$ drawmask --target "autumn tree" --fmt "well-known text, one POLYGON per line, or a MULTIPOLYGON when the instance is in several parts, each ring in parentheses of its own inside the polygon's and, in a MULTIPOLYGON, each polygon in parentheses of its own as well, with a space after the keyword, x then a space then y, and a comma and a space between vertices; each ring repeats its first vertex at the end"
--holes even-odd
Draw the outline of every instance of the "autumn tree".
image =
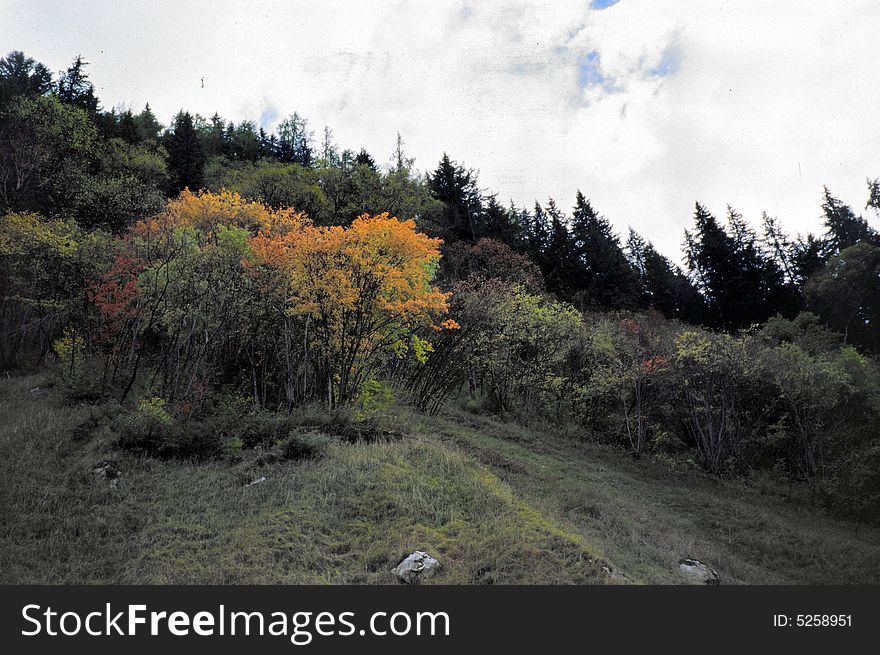
POLYGON ((431 345, 414 334, 417 328, 430 324, 447 310, 447 295, 430 285, 439 260, 439 241, 418 233, 412 220, 401 221, 386 214, 376 216, 362 215, 349 228, 309 226, 282 236, 260 235, 251 242, 258 262, 282 268, 291 279, 287 312, 305 322, 316 353, 315 363, 317 382, 323 390, 326 402, 333 406, 353 400, 361 385, 374 373, 382 358, 391 354, 402 357, 411 351, 415 357, 425 359, 431 345))

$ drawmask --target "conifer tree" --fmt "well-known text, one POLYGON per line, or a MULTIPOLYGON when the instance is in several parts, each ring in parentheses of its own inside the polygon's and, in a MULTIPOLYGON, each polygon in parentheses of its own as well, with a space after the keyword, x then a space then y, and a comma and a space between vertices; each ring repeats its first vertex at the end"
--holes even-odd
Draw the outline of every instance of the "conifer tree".
POLYGON ((641 290, 638 277, 626 257, 621 246, 608 221, 597 213, 582 193, 578 190, 572 221, 572 230, 578 279, 574 283, 575 288, 582 293, 588 304, 611 308, 635 308, 640 304, 641 290))
POLYGON ((90 82, 85 68, 89 63, 84 61, 82 56, 78 54, 73 63, 61 77, 58 82, 57 91, 58 98, 61 102, 79 107, 93 116, 98 112, 98 100, 94 92, 94 85, 90 82))
POLYGON ((171 179, 170 184, 172 194, 177 194, 185 188, 197 190, 203 186, 203 180, 205 159, 204 154, 199 136, 195 128, 192 115, 188 112, 181 111, 176 116, 171 130, 165 135, 164 144, 168 152, 168 162, 171 179))

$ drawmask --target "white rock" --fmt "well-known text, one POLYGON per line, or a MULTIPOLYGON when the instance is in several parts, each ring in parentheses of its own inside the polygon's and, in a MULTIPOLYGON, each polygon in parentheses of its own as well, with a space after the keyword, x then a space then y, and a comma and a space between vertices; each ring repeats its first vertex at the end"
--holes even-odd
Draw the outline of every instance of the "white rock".
POLYGON ((440 567, 439 561, 423 551, 415 551, 402 561, 392 571, 400 580, 409 584, 418 584, 420 581, 433 576, 439 571, 440 567))
POLYGON ((716 585, 720 583, 720 578, 717 572, 697 559, 683 559, 679 561, 679 570, 684 581, 688 584, 699 585, 703 584, 708 585, 716 585))

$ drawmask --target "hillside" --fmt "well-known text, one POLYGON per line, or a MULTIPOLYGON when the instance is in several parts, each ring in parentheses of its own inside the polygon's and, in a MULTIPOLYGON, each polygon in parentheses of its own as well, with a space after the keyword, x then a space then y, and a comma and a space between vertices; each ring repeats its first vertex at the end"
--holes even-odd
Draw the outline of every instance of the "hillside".
POLYGON ((714 565, 724 583, 880 583, 880 530, 836 521, 784 502, 780 495, 713 478, 685 465, 637 459, 573 435, 530 429, 457 410, 433 418, 398 407, 385 424, 394 428, 378 441, 333 438, 322 458, 287 460, 272 452, 246 451, 232 460, 186 461, 140 457, 117 447, 112 427, 114 406, 77 404, 67 401, 53 373, 43 373, 0 380, 0 526, 0 583, 392 583, 391 567, 413 549, 422 548, 439 558, 444 567, 437 583, 675 583, 678 559, 695 556, 714 565), (265 475, 264 483, 246 486, 265 475))

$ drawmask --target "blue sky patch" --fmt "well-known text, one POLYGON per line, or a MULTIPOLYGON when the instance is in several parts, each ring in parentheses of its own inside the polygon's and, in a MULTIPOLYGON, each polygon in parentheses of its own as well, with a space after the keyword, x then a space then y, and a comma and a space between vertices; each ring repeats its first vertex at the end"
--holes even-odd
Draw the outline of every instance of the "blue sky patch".
POLYGON ((607 80, 601 69, 600 57, 598 51, 591 51, 577 61, 578 82, 578 87, 583 88, 599 85, 604 86, 607 80))
POLYGON ((609 7, 617 3, 620 0, 592 0, 590 4, 593 9, 601 10, 609 7))
POLYGON ((260 116, 259 125, 267 129, 272 127, 279 118, 279 112, 272 106, 265 107, 260 116))
POLYGON ((677 73, 681 64, 681 58, 680 53, 674 45, 670 45, 664 51, 658 64, 647 71, 649 76, 656 77, 664 77, 677 73))

